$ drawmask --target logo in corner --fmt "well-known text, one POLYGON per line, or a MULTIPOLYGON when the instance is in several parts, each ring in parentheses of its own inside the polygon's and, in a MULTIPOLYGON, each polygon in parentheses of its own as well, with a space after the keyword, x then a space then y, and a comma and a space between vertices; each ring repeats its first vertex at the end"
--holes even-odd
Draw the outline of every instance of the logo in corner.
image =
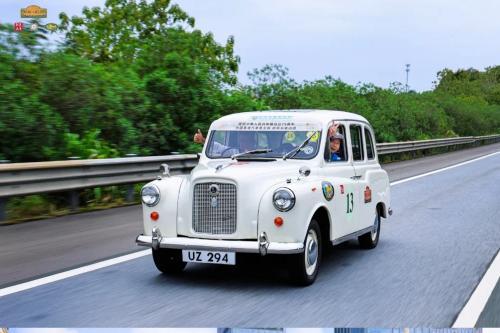
POLYGON ((47 9, 41 7, 36 5, 30 5, 25 8, 21 8, 21 18, 46 18, 47 16, 47 9))
POLYGON ((57 30, 58 29, 58 25, 54 23, 49 23, 45 25, 45 28, 51 32, 53 32, 57 30))
POLYGON ((24 23, 22 22, 15 22, 14 25, 14 31, 18 32, 22 32, 24 29, 24 23))

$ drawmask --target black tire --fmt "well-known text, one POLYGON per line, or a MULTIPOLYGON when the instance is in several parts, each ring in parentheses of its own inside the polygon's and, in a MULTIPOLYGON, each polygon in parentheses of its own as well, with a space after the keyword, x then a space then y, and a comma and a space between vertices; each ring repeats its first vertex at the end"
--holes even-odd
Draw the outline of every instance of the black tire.
POLYGON ((322 248, 322 240, 321 231, 318 222, 313 219, 310 224, 304 240, 304 252, 290 256, 291 261, 289 265, 293 280, 298 286, 309 286, 315 281, 321 264, 322 248), (308 253, 312 252, 314 257, 314 250, 308 252, 308 247, 312 246, 316 248, 316 259, 314 268, 311 268, 312 265, 306 263, 308 253), (310 232, 315 233, 315 240, 312 245, 310 236, 310 232))
POLYGON ((358 240, 361 248, 366 249, 372 249, 376 247, 378 243, 380 234, 380 216, 378 212, 377 212, 373 223, 373 227, 372 231, 368 232, 358 237, 358 240), (376 232, 374 235, 374 231, 376 228, 376 232))
POLYGON ((159 271, 163 273, 170 274, 174 274, 182 272, 185 267, 187 263, 182 261, 182 255, 181 250, 171 249, 162 249, 154 250, 154 248, 152 252, 153 254, 153 258, 155 265, 159 271))

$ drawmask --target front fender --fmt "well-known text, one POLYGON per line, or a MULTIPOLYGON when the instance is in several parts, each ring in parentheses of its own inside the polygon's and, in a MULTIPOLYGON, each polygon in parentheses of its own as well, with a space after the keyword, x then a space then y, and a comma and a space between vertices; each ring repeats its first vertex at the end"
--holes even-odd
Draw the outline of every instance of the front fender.
POLYGON ((156 206, 152 207, 142 204, 143 209, 143 213, 144 235, 151 235, 152 228, 157 226, 160 230, 163 237, 176 237, 177 235, 176 225, 177 215, 177 209, 179 193, 182 184, 186 177, 177 176, 172 177, 168 177, 152 181, 146 185, 156 185, 160 191, 160 201, 156 206), (153 221, 149 215, 154 211, 159 212, 159 218, 157 221, 153 221))
POLYGON ((325 200, 323 196, 320 180, 300 180, 288 184, 284 183, 273 186, 264 193, 259 204, 258 221, 258 235, 265 231, 270 242, 303 242, 311 219, 314 214, 319 207, 325 206, 325 200), (286 187, 294 192, 296 199, 295 205, 289 212, 280 212, 273 205, 272 198, 274 191, 281 187, 286 187), (274 223, 274 219, 279 216, 283 219, 283 225, 278 227, 274 223))

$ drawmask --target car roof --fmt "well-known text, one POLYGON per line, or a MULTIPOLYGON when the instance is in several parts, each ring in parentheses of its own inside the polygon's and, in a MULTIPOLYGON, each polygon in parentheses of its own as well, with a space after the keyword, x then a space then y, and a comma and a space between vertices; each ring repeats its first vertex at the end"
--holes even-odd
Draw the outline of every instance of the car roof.
POLYGON ((323 124, 332 120, 351 120, 369 123, 363 116, 353 113, 343 111, 329 110, 303 109, 290 109, 288 110, 276 110, 254 111, 235 113, 221 117, 212 124, 216 126, 219 124, 237 121, 249 121, 268 118, 269 117, 274 117, 277 119, 289 119, 294 121, 315 122, 319 122, 323 124))

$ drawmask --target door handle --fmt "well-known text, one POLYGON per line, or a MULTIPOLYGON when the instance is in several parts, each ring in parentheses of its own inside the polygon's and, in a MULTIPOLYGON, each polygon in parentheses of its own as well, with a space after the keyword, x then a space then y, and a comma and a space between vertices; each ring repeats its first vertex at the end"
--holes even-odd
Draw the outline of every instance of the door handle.
POLYGON ((355 175, 357 176, 351 176, 350 178, 354 180, 357 180, 361 178, 363 176, 359 175, 355 175))

